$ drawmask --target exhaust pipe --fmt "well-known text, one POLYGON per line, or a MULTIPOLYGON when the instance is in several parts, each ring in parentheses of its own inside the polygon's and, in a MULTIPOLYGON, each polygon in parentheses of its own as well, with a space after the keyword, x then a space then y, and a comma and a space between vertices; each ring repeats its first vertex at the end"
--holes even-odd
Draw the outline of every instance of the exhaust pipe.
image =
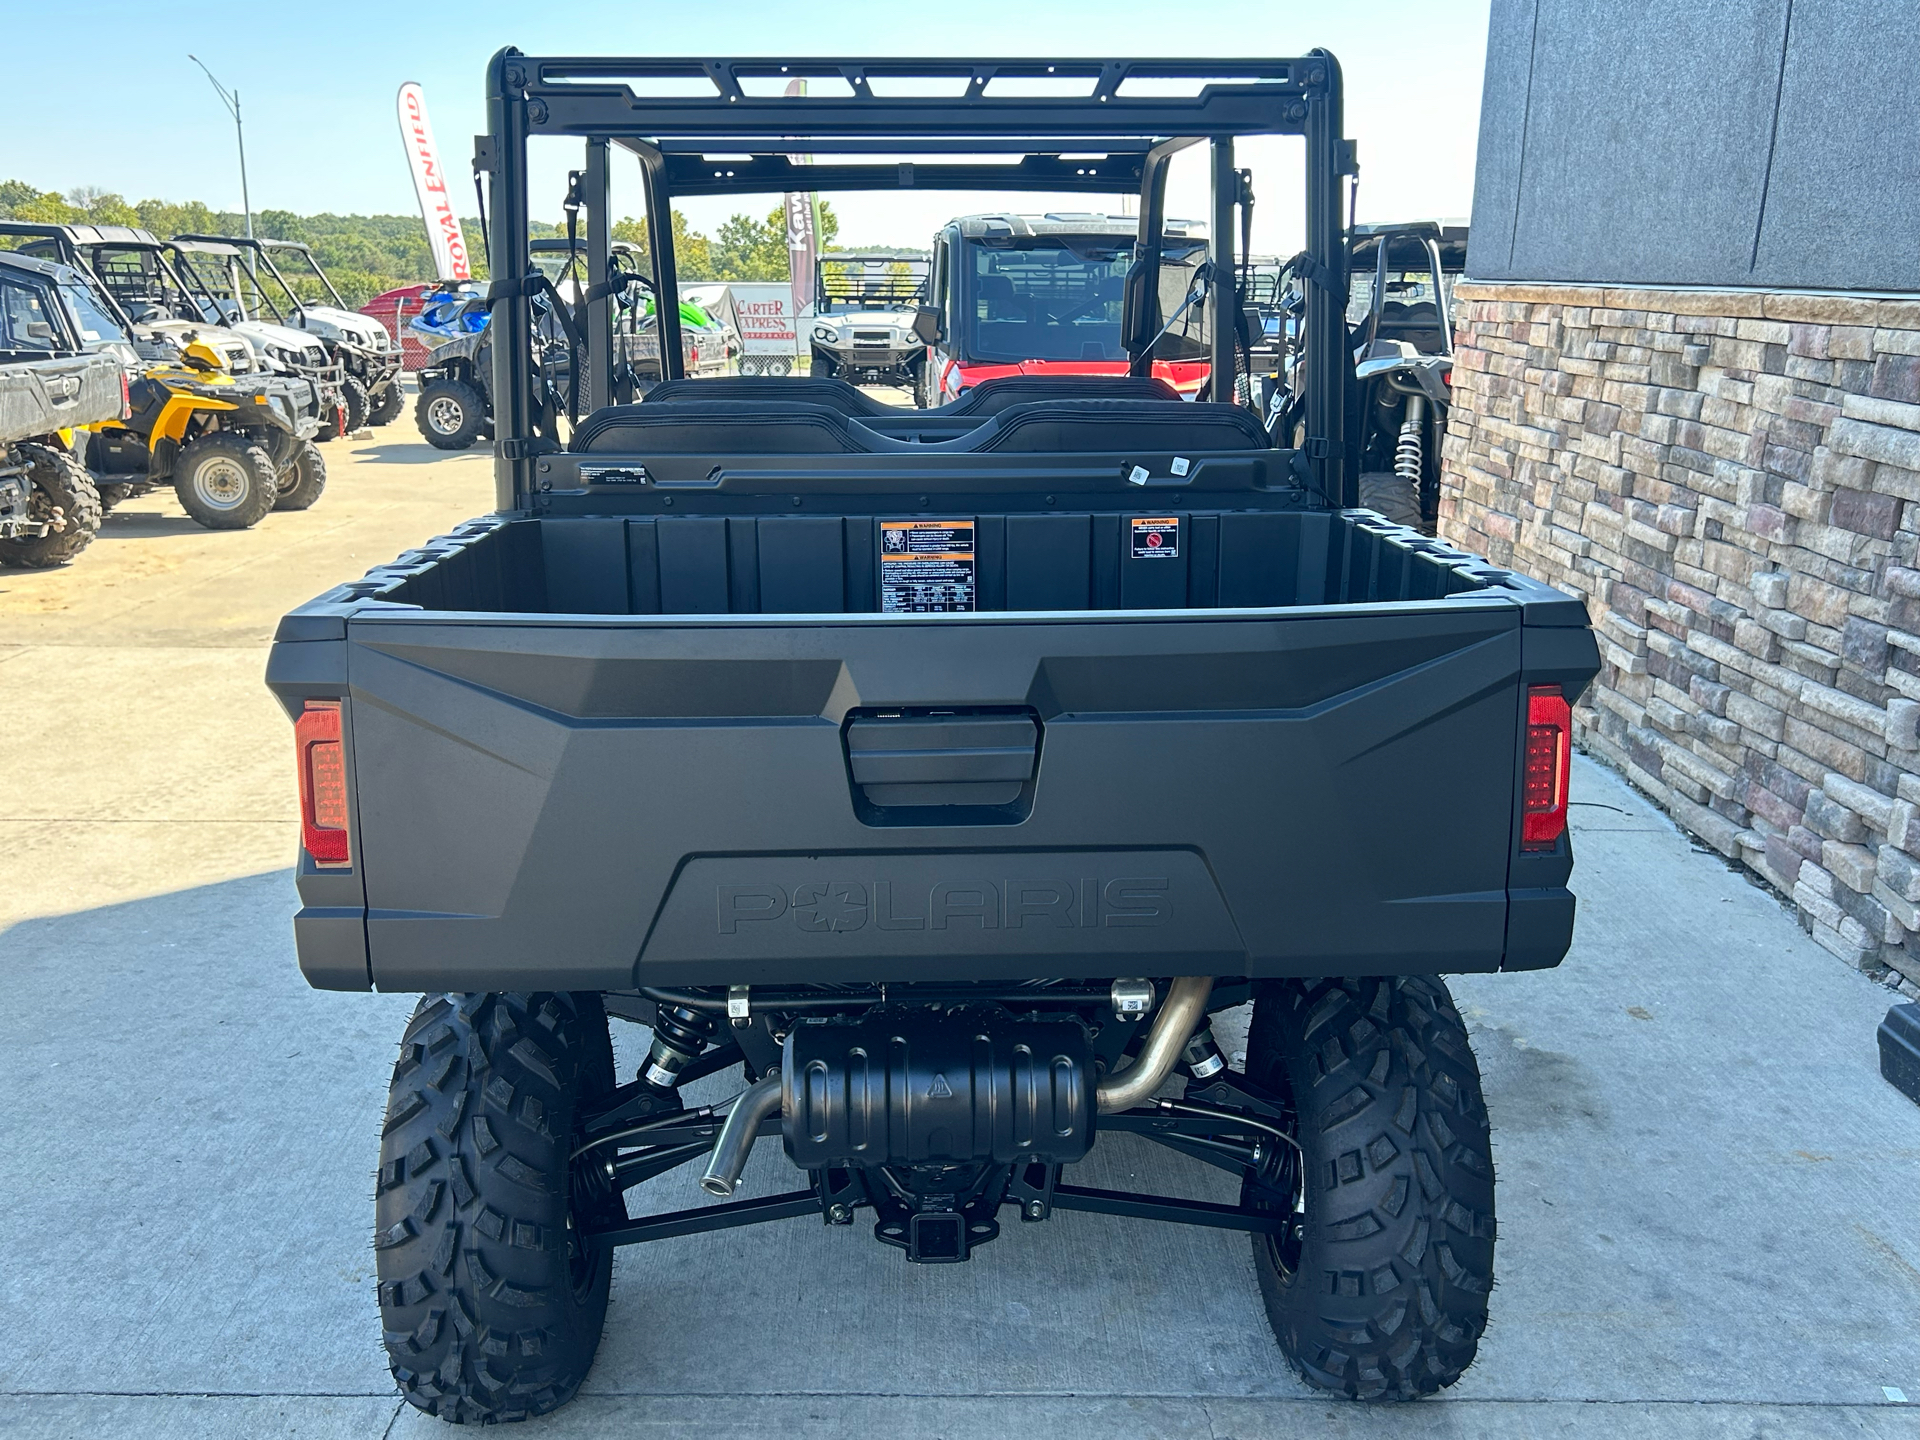
POLYGON ((707 1193, 724 1199, 734 1193, 763 1121, 780 1110, 782 1098, 782 1074, 777 1071, 767 1075, 746 1090, 736 1101, 726 1116, 700 1184, 707 1193))
POLYGON ((1171 984, 1166 1002, 1154 1018, 1147 1041, 1132 1065, 1103 1078, 1096 1087, 1098 1113, 1123 1112, 1146 1100, 1163 1084, 1199 1022, 1204 1018, 1214 979, 1209 976, 1176 978, 1171 984))

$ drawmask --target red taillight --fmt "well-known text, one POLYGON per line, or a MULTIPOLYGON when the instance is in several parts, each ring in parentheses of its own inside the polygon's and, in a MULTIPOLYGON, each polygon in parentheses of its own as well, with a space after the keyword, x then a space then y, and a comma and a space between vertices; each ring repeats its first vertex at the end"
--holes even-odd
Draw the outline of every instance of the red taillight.
POLYGON ((1557 687, 1540 686, 1529 689, 1526 737, 1522 783, 1522 850, 1552 850, 1566 830, 1571 741, 1571 708, 1557 687))
POLYGON ((338 701, 309 701, 296 724, 303 846, 316 862, 324 864, 350 864, 347 791, 342 738, 341 707, 338 701))
POLYGON ((130 384, 127 372, 123 369, 120 376, 120 386, 122 401, 122 408, 121 421, 131 418, 130 384))

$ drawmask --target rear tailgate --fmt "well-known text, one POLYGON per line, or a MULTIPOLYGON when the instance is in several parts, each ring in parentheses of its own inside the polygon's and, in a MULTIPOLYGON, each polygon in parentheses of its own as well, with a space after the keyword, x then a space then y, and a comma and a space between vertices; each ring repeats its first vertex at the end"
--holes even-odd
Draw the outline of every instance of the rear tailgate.
POLYGON ((395 990, 982 979, 1195 972, 1260 976, 1489 970, 1507 953, 1518 743, 1530 643, 1592 650, 1585 630, 1525 628, 1523 605, 1490 590, 1433 600, 1275 610, 1073 616, 482 617, 402 611, 355 615, 328 654, 343 657, 357 883, 365 885, 364 961, 339 925, 336 968, 301 944, 311 979, 395 990), (918 785, 976 785, 952 811, 921 809, 918 785))

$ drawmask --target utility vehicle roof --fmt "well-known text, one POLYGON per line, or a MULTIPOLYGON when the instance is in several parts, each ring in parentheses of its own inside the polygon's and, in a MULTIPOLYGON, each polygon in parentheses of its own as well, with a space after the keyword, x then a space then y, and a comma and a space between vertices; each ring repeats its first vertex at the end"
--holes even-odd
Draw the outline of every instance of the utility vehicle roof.
POLYGON ((157 246, 161 243, 152 233, 140 228, 117 225, 69 224, 50 224, 36 227, 49 231, 57 231, 77 246, 112 244, 136 246, 157 246))
MULTIPOLYGON (((1112 216, 1091 212, 1052 212, 1042 215, 1018 214, 1001 212, 961 216, 949 221, 946 228, 956 228, 964 239, 982 239, 1008 236, 1025 237, 1056 235, 1137 236, 1140 223, 1138 216, 1112 216)), ((1168 237, 1206 239, 1208 229, 1202 222, 1168 219, 1163 222, 1162 233, 1168 237)))
POLYGON ((170 242, 158 242, 164 244, 169 243, 183 252, 237 258, 241 252, 238 244, 228 241, 189 236, 177 236, 170 242))
POLYGON ((1381 235, 1416 235, 1429 236, 1437 240, 1452 240, 1465 241, 1468 236, 1468 226, 1447 224, 1431 220, 1357 223, 1350 227, 1349 233, 1356 241, 1381 235))
POLYGON ((1461 225, 1445 225, 1432 221, 1378 222, 1353 226, 1349 232, 1349 245, 1356 271, 1376 267, 1380 244, 1386 245, 1389 267, 1422 269, 1429 263, 1425 251, 1426 244, 1431 241, 1438 247, 1443 271, 1465 270, 1468 227, 1461 225))
POLYGON ((21 255, 16 252, 0 250, 0 267, 24 271, 60 283, 82 283, 84 278, 70 266, 36 257, 21 255))
POLYGON ((897 263, 926 262, 930 260, 930 252, 923 250, 910 250, 866 249, 822 252, 818 257, 819 263, 897 263))
POLYGON ((602 136, 659 164, 672 195, 892 188, 1136 192, 1147 155, 1164 139, 1305 133, 1312 98, 1337 81, 1337 66, 1324 51, 1293 59, 1105 60, 927 60, 527 57, 510 48, 495 57, 494 72, 508 89, 528 98, 530 135, 602 136), (808 83, 804 96, 783 93, 795 79, 808 83))
POLYGON ((196 242, 227 245, 244 249, 262 250, 277 249, 302 252, 311 256, 311 246, 305 242, 265 237, 254 237, 200 233, 181 233, 173 237, 176 242, 196 242))

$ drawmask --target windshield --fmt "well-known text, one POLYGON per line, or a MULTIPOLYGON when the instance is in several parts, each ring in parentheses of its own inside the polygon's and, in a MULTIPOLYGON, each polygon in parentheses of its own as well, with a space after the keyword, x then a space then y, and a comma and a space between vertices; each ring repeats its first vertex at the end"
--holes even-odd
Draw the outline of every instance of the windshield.
MULTIPOLYGON (((974 360, 1007 363, 1026 361, 1125 361, 1128 357, 1121 337, 1124 281, 1136 246, 1131 238, 1111 236, 1039 236, 962 242, 961 272, 967 279, 959 313, 969 329, 964 349, 974 360)), ((1197 303, 1175 318, 1190 290, 1194 273, 1205 257, 1204 245, 1173 238, 1164 243, 1160 301, 1163 324, 1172 321, 1153 353, 1162 360, 1206 358, 1204 306, 1197 303)))
POLYGON ((1275 265, 1255 265, 1248 276, 1245 303, 1262 307, 1277 307, 1282 304, 1285 292, 1285 273, 1282 267, 1275 265))
POLYGON ((99 305, 91 290, 86 285, 75 282, 61 285, 69 306, 79 322, 82 340, 91 349, 114 343, 128 344, 128 338, 117 320, 99 305))
POLYGON ((178 282, 154 251, 139 247, 95 247, 91 253, 91 268, 120 306, 137 319, 154 307, 173 318, 202 321, 212 319, 201 304, 185 294, 178 282))
POLYGON ((11 276, 0 276, 0 351, 35 353, 53 353, 65 348, 62 342, 62 329, 45 293, 39 286, 11 276))
POLYGON ((312 305, 329 305, 350 310, 309 250, 302 246, 277 246, 262 251, 261 258, 282 291, 290 290, 296 302, 312 305))
POLYGON ((175 251, 180 267, 218 304, 206 318, 232 323, 244 319, 285 323, 281 308, 258 282, 258 277, 243 266, 239 256, 182 247, 175 251))
MULTIPOLYGON (((1387 321, 1425 318, 1437 322, 1439 296, 1434 289, 1432 273, 1428 269, 1410 270, 1388 269, 1383 295, 1382 318, 1387 321)), ((1347 318, 1350 325, 1357 325, 1366 321, 1370 313, 1377 272, 1368 270, 1351 274, 1347 318)))

